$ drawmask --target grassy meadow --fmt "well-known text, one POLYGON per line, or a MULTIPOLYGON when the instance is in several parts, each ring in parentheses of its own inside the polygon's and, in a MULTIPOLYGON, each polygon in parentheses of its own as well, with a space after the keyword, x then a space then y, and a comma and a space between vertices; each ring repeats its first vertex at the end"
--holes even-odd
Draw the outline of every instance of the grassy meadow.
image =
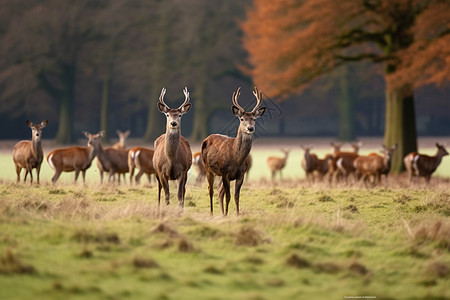
MULTIPOLYGON (((268 155, 280 155, 276 148, 256 148, 252 152, 254 162, 249 181, 245 182, 241 194, 241 215, 236 217, 234 200, 230 204, 230 216, 222 217, 216 200, 214 216, 210 216, 206 184, 194 185, 195 174, 190 175, 184 212, 178 209, 175 197, 176 184, 171 185, 172 202, 169 206, 163 205, 158 215, 156 184, 146 184, 139 186, 100 184, 95 164, 87 172, 87 185, 72 185, 73 173, 63 174, 55 187, 49 183, 53 173, 44 161, 40 185, 16 184, 11 154, 4 152, 0 157, 0 299, 290 299, 346 299, 368 297, 379 299, 450 299, 450 158, 444 158, 444 163, 438 170, 440 177, 433 177, 431 185, 410 186, 402 176, 391 178, 388 184, 369 189, 357 184, 333 187, 320 183, 310 185, 305 181, 300 165, 301 149, 294 149, 289 157, 283 181, 270 182, 265 160, 268 155)), ((324 154, 329 149, 318 149, 317 154, 324 154)))

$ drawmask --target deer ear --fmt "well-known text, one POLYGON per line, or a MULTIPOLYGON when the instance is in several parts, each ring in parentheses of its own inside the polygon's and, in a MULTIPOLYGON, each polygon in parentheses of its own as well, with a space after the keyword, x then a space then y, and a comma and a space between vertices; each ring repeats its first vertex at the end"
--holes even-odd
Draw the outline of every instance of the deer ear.
POLYGON ((103 130, 98 133, 99 138, 101 138, 105 136, 105 131, 103 130))
POLYGON ((124 133, 125 137, 128 137, 130 134, 130 130, 128 130, 124 133))
POLYGON ((33 126, 33 123, 29 120, 26 121, 28 126, 31 127, 33 126))
POLYGON ((233 115, 237 116, 238 117, 242 117, 243 115, 242 111, 237 107, 234 104, 232 107, 232 111, 233 115))
POLYGON ((192 105, 191 103, 188 103, 181 108, 181 112, 182 114, 186 114, 190 109, 192 105))
POLYGON ((158 109, 159 109, 161 113, 167 113, 169 110, 169 108, 165 105, 162 103, 158 103, 158 109))
POLYGON ((43 128, 47 126, 48 122, 48 120, 45 120, 41 122, 41 128, 43 128))
POLYGON ((255 113, 255 117, 258 118, 262 116, 266 110, 266 107, 261 107, 263 108, 259 108, 255 113))
POLYGON ((90 134, 89 132, 84 131, 82 132, 85 137, 89 138, 90 134))

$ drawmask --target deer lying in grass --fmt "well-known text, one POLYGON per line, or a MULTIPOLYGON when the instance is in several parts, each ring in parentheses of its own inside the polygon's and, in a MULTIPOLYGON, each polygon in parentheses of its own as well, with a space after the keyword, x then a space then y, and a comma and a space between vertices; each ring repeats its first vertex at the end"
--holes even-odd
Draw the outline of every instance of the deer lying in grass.
POLYGON ((335 182, 340 181, 344 179, 347 184, 348 180, 348 176, 355 175, 356 168, 355 170, 353 163, 355 159, 359 156, 358 153, 362 143, 358 143, 352 143, 350 144, 353 149, 353 152, 345 152, 339 151, 335 153, 333 159, 332 164, 334 172, 333 179, 335 182))
POLYGON ((358 178, 362 178, 366 186, 368 186, 370 178, 373 177, 372 185, 374 185, 381 182, 381 175, 386 175, 386 181, 391 167, 391 162, 393 153, 397 148, 397 144, 389 148, 382 144, 383 151, 382 149, 383 157, 375 153, 371 153, 366 156, 360 156, 355 159, 353 163, 358 178))
POLYGON ((203 161, 201 158, 201 152, 197 152, 193 154, 192 165, 194 168, 197 174, 196 182, 199 183, 201 183, 206 176, 206 172, 203 161))
POLYGON ((55 173, 52 179, 52 183, 56 183, 62 172, 70 172, 75 171, 74 183, 76 183, 80 172, 82 173, 83 184, 85 181, 85 172, 91 165, 92 161, 96 155, 96 152, 99 147, 100 141, 106 132, 102 131, 96 134, 91 134, 87 132, 82 133, 88 138, 87 147, 76 147, 78 146, 52 150, 47 156, 47 161, 51 168, 55 170, 55 173))
POLYGON ((128 130, 124 132, 122 132, 119 130, 117 130, 116 133, 117 133, 119 137, 119 141, 117 142, 112 146, 110 146, 114 149, 126 149, 126 145, 125 142, 130 133, 130 131, 128 130))
POLYGON ((288 156, 290 150, 284 149, 280 150, 284 153, 284 157, 277 157, 271 156, 267 158, 267 164, 272 174, 272 180, 276 179, 275 178, 276 173, 279 172, 280 176, 280 179, 282 179, 282 169, 285 167, 288 156))
POLYGON ((300 146, 304 151, 304 156, 301 162, 302 167, 305 172, 306 178, 310 183, 313 183, 315 179, 315 175, 316 173, 320 181, 328 174, 333 157, 331 154, 327 154, 323 159, 319 159, 316 154, 310 152, 313 147, 309 146, 300 146))
POLYGON ((27 125, 31 128, 32 132, 32 140, 24 140, 19 142, 14 146, 13 153, 13 159, 15 166, 17 177, 17 182, 20 182, 20 174, 23 167, 25 169, 24 182, 26 182, 27 175, 30 174, 30 182, 32 185, 33 181, 32 169, 36 169, 37 180, 37 184, 41 183, 40 182, 40 170, 43 159, 43 153, 41 139, 42 133, 42 129, 45 128, 48 123, 48 120, 43 121, 39 124, 33 124, 31 121, 27 120, 27 125))
POLYGON ((238 98, 240 94, 240 89, 239 87, 232 97, 233 104, 232 109, 233 114, 238 118, 240 122, 236 138, 233 138, 218 134, 213 134, 207 137, 202 143, 201 148, 202 158, 206 169, 210 200, 210 211, 212 216, 213 211, 214 176, 222 176, 222 185, 219 189, 219 199, 223 216, 227 215, 229 203, 231 198, 230 191, 230 181, 235 180, 235 195, 236 211, 239 215, 239 197, 245 174, 249 167, 250 162, 248 158, 252 146, 253 136, 255 129, 255 123, 256 119, 262 116, 267 108, 260 107, 262 100, 262 94, 256 87, 253 93, 256 98, 257 102, 252 111, 246 112, 238 103, 238 98), (224 193, 226 196, 226 208, 224 211, 223 202, 224 193))
POLYGON ((172 109, 164 103, 164 96, 167 90, 163 88, 159 99, 158 106, 160 112, 166 114, 166 132, 156 139, 154 143, 154 148, 153 165, 155 169, 158 183, 158 208, 160 204, 161 189, 164 189, 166 205, 170 203, 169 180, 178 180, 178 195, 179 206, 183 209, 186 189, 185 186, 187 179, 187 173, 191 166, 192 162, 192 154, 190 146, 188 142, 181 134, 181 117, 189 111, 191 107, 189 93, 186 87, 184 90, 185 100, 181 106, 176 109, 172 109))
POLYGON ((448 153, 444 146, 437 143, 436 142, 437 152, 435 156, 431 156, 420 154, 416 152, 412 152, 406 155, 404 159, 404 164, 406 169, 408 173, 410 182, 413 180, 413 176, 417 176, 417 181, 418 183, 421 176, 425 178, 426 183, 429 183, 431 176, 440 164, 444 156, 448 155, 448 153))
POLYGON ((135 168, 139 168, 139 171, 134 178, 135 178, 135 184, 139 184, 141 176, 145 173, 147 176, 149 183, 151 180, 151 174, 155 174, 155 170, 153 166, 153 162, 154 150, 152 149, 141 147, 134 147, 128 150, 128 166, 130 174, 130 183, 132 185, 135 168))

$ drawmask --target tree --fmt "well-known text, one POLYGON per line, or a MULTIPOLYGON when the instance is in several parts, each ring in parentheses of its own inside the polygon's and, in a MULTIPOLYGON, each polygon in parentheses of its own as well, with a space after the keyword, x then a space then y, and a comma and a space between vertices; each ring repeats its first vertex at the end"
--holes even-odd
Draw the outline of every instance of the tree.
POLYGON ((448 58, 450 54, 450 31, 448 19, 450 12, 450 5, 449 1, 429 0, 306 0, 302 1, 290 0, 271 1, 267 0, 254 0, 255 7, 248 10, 248 20, 242 25, 245 33, 244 45, 250 55, 251 73, 255 81, 269 93, 283 96, 301 91, 315 79, 349 62, 368 60, 377 63, 383 63, 386 83, 386 109, 384 143, 389 146, 398 143, 399 147, 393 158, 392 169, 396 173, 402 169, 402 156, 417 149, 417 140, 413 94, 414 88, 424 84, 433 83, 440 84, 450 78, 450 62, 448 58))
POLYGON ((79 0, 70 2, 53 0, 50 1, 29 1, 22 2, 22 11, 10 23, 9 30, 2 40, 2 52, 4 60, 8 62, 1 73, 10 74, 13 70, 16 81, 22 76, 28 78, 28 85, 9 84, 7 94, 13 97, 25 93, 24 97, 36 90, 44 90, 58 105, 59 114, 56 141, 62 143, 73 143, 74 106, 76 78, 83 61, 82 50, 97 37, 93 28, 96 12, 104 7, 102 1, 79 0))

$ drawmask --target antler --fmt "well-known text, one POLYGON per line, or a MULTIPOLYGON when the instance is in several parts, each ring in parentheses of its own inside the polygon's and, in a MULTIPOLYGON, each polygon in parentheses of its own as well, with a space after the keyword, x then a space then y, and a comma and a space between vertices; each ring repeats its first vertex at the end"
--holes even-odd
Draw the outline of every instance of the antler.
POLYGON ((189 94, 187 87, 185 87, 183 91, 183 92, 185 96, 185 100, 184 103, 177 109, 180 109, 189 102, 190 99, 189 94))
POLYGON ((257 87, 256 86, 253 92, 254 97, 255 96, 257 100, 257 104, 256 105, 253 109, 252 111, 254 114, 261 104, 262 100, 262 92, 258 91, 257 87))
POLYGON ((233 104, 240 110, 243 112, 245 112, 245 109, 244 109, 239 105, 237 100, 240 94, 240 87, 239 87, 236 92, 233 93, 232 100, 233 104))
POLYGON ((166 92, 166 88, 163 87, 159 98, 160 103, 162 103, 164 105, 168 107, 166 103, 164 101, 164 97, 166 92))

